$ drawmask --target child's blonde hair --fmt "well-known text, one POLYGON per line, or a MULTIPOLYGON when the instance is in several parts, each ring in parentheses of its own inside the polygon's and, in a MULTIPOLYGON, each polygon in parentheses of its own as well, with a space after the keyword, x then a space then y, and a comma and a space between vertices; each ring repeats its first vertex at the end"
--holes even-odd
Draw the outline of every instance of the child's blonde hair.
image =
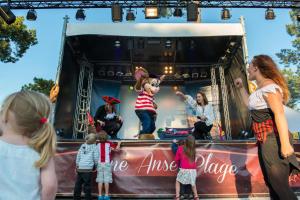
POLYGON ((103 143, 104 142, 106 142, 108 138, 108 136, 106 132, 107 131, 101 130, 98 134, 98 140, 103 143))
POLYGON ((12 128, 18 132, 29 138, 29 146, 35 150, 40 154, 40 158, 35 164, 36 168, 41 168, 45 166, 51 157, 54 156, 56 148, 56 135, 53 127, 48 121, 49 116, 51 109, 51 105, 49 99, 44 95, 38 92, 22 90, 22 91, 14 93, 8 96, 4 101, 1 107, 0 113, 2 114, 6 123, 10 112, 14 115, 16 126, 12 128))
POLYGON ((87 135, 86 134, 85 139, 87 144, 94 144, 95 143, 97 138, 95 133, 91 133, 87 135))

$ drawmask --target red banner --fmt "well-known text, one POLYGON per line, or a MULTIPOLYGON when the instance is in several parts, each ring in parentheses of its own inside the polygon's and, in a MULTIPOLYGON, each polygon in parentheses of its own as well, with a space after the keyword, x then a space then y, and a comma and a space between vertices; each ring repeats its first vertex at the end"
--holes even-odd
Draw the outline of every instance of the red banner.
MULTIPOLYGON (((247 196, 260 196, 268 194, 268 190, 264 183, 263 177, 259 166, 257 154, 257 149, 255 143, 240 142, 204 143, 197 145, 197 189, 200 196, 212 197, 247 196)), ((112 169, 113 171, 113 182, 111 185, 110 192, 112 196, 159 197, 170 197, 175 195, 175 183, 176 175, 178 170, 174 160, 174 156, 171 150, 170 143, 135 143, 123 142, 120 150, 113 153, 112 169)), ((75 142, 60 142, 58 146, 58 151, 56 157, 56 167, 59 183, 58 195, 72 195, 76 177, 75 168, 75 160, 77 151, 81 143, 75 142)), ((296 191, 300 191, 300 180, 293 178, 290 183, 296 191)), ((93 192, 97 194, 97 188, 94 180, 94 187, 93 192)))

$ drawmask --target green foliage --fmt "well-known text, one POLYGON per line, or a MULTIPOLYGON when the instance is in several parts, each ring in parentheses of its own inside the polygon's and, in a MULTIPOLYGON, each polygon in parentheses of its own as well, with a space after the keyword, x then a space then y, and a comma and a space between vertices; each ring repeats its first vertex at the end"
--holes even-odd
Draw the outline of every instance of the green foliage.
POLYGON ((284 68, 286 69, 281 70, 286 79, 290 92, 290 99, 287 105, 292 108, 297 109, 299 109, 299 107, 297 108, 297 104, 299 104, 300 102, 300 72, 299 70, 295 72, 289 68, 284 68))
POLYGON ((33 82, 34 83, 25 84, 27 85, 22 86, 22 89, 35 91, 43 93, 48 96, 49 96, 51 88, 55 85, 53 84, 55 84, 53 80, 48 80, 41 78, 34 77, 33 82))
POLYGON ((23 24, 24 20, 24 17, 17 17, 15 22, 13 24, 9 25, 6 24, 0 16, 0 61, 6 63, 10 63, 8 62, 14 63, 18 61, 24 54, 29 48, 29 47, 34 45, 37 44, 36 31, 27 29, 27 26, 23 24))
POLYGON ((286 25, 286 29, 288 34, 293 38, 292 43, 292 49, 281 49, 280 53, 275 54, 280 58, 280 64, 282 64, 286 67, 282 71, 285 76, 289 86, 290 94, 291 92, 291 97, 290 101, 288 105, 293 108, 296 108, 297 104, 299 104, 300 102, 300 24, 297 20, 296 18, 297 10, 294 10, 290 11, 290 16, 292 23, 286 25), (292 67, 290 66, 296 67, 296 71, 293 71, 287 67, 292 67))

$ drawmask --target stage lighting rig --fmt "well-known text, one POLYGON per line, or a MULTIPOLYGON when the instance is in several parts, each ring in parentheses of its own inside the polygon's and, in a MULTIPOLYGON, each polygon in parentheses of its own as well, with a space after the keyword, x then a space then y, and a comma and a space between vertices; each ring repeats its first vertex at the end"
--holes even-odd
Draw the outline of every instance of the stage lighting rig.
POLYGON ((28 21, 35 21, 37 18, 37 14, 35 10, 34 9, 30 9, 27 13, 26 18, 28 21))
POLYGON ((173 11, 173 16, 176 17, 182 17, 183 15, 182 9, 180 8, 175 8, 174 13, 173 11))
POLYGON ((132 10, 130 8, 128 11, 127 9, 126 20, 127 21, 134 21, 136 17, 135 16, 132 10))
POLYGON ((0 6, 0 16, 4 21, 6 23, 9 25, 15 22, 16 18, 16 17, 12 12, 8 6, 0 6))
POLYGON ((84 9, 80 8, 81 9, 78 9, 75 16, 76 20, 81 21, 85 20, 86 17, 84 9))
POLYGON ((145 18, 148 19, 155 19, 159 18, 159 13, 158 6, 156 5, 147 5, 145 8, 145 18))
POLYGON ((113 4, 111 8, 112 20, 114 22, 122 22, 123 18, 123 13, 122 8, 120 4, 113 4))
POLYGON ((223 20, 227 20, 231 18, 231 15, 229 9, 225 8, 223 8, 221 14, 221 19, 223 20))
POLYGON ((273 9, 269 8, 268 8, 265 13, 265 19, 268 20, 274 20, 276 16, 273 9))
POLYGON ((199 13, 198 10, 198 5, 192 2, 191 2, 187 4, 187 21, 197 21, 199 13))

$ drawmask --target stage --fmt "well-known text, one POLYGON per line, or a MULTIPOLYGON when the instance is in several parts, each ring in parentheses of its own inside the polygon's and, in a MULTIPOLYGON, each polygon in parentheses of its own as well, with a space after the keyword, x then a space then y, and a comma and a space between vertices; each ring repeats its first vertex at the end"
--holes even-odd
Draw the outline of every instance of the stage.
MULTIPOLYGON (((197 188, 200 198, 264 197, 268 195, 268 190, 265 185, 258 161, 256 143, 255 141, 197 141, 197 188)), ((122 140, 121 151, 114 152, 112 161, 113 181, 110 191, 112 197, 125 198, 172 198, 175 193, 175 182, 177 169, 171 149, 171 142, 153 141, 142 141, 122 140)), ((81 143, 80 141, 62 141, 58 143, 58 149, 55 159, 59 185, 58 196, 71 196, 73 191, 76 176, 75 171, 75 163, 76 153, 81 143)), ((290 184, 296 192, 300 192, 300 177, 294 177, 290 180, 290 184)), ((296 142, 295 147, 296 154, 299 159, 300 144, 296 142)), ((94 183, 93 193, 97 192, 95 181, 94 183)))

